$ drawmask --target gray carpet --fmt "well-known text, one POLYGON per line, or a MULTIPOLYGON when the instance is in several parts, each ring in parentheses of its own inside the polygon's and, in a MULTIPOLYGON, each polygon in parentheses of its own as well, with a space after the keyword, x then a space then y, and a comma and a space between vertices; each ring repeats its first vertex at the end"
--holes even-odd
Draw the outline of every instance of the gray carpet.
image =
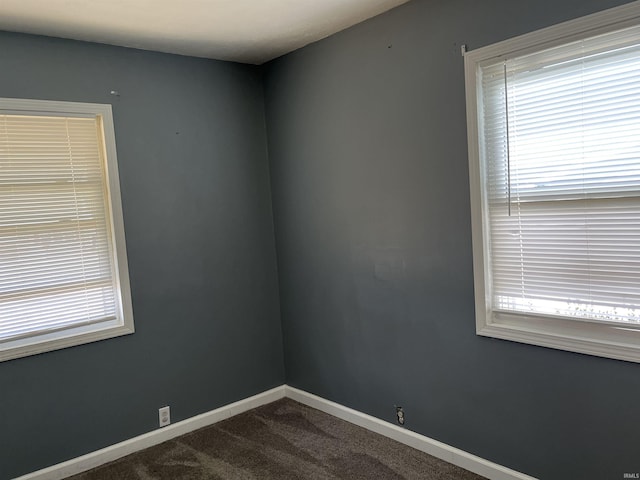
POLYGON ((283 399, 226 420, 70 478, 74 480, 272 480, 372 480, 376 479, 393 480, 479 480, 484 478, 397 442, 288 399, 283 399))

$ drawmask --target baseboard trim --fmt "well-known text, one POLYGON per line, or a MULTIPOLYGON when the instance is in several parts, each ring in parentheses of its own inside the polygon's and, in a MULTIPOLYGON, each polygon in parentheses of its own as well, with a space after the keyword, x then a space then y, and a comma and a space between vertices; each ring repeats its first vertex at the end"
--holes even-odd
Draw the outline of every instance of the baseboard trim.
POLYGON ((372 431, 392 439, 477 474, 493 480, 536 480, 535 478, 489 461, 454 447, 371 416, 290 386, 285 386, 285 396, 301 403, 372 431))
POLYGON ((280 399, 285 396, 285 386, 283 385, 253 396, 216 409, 141 435, 119 443, 44 469, 19 477, 13 480, 60 480, 72 475, 78 474, 136 452, 182 435, 213 424, 244 412, 280 399))
POLYGON ((382 435, 492 480, 536 480, 535 478, 499 465, 454 447, 320 397, 293 387, 283 385, 253 396, 119 443, 20 477, 13 480, 58 480, 87 471, 149 447, 213 424, 252 409, 286 397, 382 435))

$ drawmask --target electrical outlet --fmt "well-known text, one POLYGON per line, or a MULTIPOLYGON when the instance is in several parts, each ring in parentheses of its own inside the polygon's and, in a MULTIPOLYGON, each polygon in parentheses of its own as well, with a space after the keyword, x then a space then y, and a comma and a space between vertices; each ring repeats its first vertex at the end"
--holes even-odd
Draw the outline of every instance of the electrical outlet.
POLYGON ((159 409, 159 426, 162 427, 169 425, 171 423, 170 416, 170 406, 166 406, 159 409))
POLYGON ((395 406, 396 410, 397 420, 400 425, 404 425, 405 423, 405 417, 403 409, 401 406, 395 406))

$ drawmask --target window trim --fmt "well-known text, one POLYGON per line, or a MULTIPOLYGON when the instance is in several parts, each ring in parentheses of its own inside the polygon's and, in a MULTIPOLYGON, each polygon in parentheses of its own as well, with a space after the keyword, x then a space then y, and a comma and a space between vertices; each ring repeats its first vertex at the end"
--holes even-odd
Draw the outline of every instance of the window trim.
POLYGON ((476 321, 476 333, 481 336, 491 337, 557 349, 640 363, 640 328, 595 322, 570 320, 548 316, 514 315, 492 312, 491 307, 491 281, 488 255, 485 247, 489 244, 485 188, 485 173, 480 155, 481 129, 479 118, 479 94, 478 67, 487 61, 524 55, 585 38, 640 24, 640 0, 628 4, 562 23, 471 51, 464 54, 471 213, 476 321))
POLYGON ((33 113, 69 116, 100 116, 104 141, 103 150, 107 190, 106 194, 107 218, 110 223, 111 238, 113 249, 114 272, 117 287, 117 297, 119 301, 118 318, 111 320, 45 333, 39 335, 0 342, 0 362, 134 333, 133 313, 131 297, 123 217, 112 108, 110 104, 85 103, 11 98, 0 98, 0 111, 7 113, 26 114, 33 113))

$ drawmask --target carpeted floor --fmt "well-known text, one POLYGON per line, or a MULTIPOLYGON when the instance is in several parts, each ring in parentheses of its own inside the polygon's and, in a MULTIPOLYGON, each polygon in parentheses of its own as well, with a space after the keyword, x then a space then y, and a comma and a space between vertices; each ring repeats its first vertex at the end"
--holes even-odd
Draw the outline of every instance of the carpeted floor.
POLYGON ((300 480, 383 480, 479 480, 484 478, 397 442, 288 399, 283 399, 226 420, 70 478, 74 480, 300 480))

